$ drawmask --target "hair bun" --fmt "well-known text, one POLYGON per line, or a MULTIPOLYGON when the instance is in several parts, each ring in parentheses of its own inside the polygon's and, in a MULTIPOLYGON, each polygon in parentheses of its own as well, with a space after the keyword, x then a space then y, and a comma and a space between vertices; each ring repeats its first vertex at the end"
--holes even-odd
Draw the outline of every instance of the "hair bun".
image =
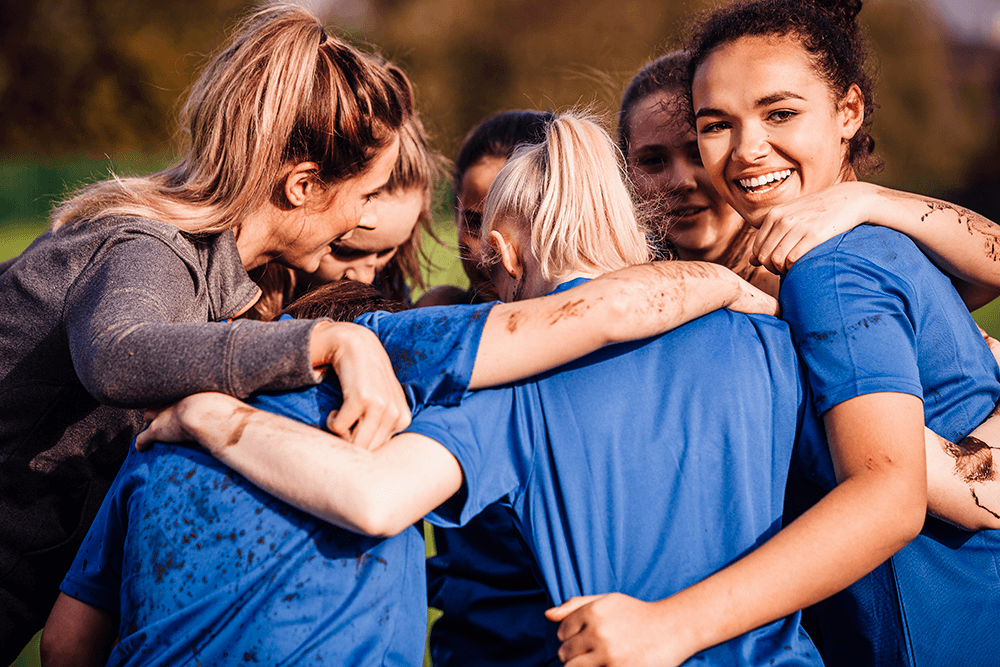
POLYGON ((857 30, 857 26, 856 19, 862 8, 863 0, 810 0, 810 3, 817 8, 827 13, 846 33, 851 34, 857 30))

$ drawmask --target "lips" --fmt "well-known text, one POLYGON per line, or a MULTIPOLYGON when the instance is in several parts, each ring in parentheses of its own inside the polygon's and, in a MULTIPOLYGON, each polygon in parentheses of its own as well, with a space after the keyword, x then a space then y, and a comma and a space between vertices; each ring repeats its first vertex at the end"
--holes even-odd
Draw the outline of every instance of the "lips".
POLYGON ((707 210, 709 206, 693 205, 686 206, 673 208, 667 211, 668 215, 675 218, 686 218, 695 216, 707 210))
POLYGON ((746 178, 736 179, 735 183, 745 192, 753 194, 762 194, 776 187, 786 180, 792 173, 792 169, 785 169, 767 173, 752 177, 746 178))

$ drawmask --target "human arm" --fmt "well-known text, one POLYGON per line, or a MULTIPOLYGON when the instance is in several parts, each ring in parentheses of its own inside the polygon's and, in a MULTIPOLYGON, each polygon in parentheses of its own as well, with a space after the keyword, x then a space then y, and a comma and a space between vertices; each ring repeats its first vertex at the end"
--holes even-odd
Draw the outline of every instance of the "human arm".
POLYGON ((257 410, 223 393, 204 393, 191 396, 163 410, 147 412, 152 419, 149 428, 137 437, 136 446, 143 449, 155 442, 197 441, 223 462, 266 491, 300 509, 345 529, 366 534, 384 536, 397 534, 452 496, 462 486, 462 471, 456 459, 440 444, 419 434, 403 433, 373 452, 357 447, 334 435, 281 416, 257 410))
POLYGON ((742 312, 776 314, 777 302, 721 265, 707 262, 664 261, 630 267, 601 276, 571 289, 544 297, 497 305, 492 309, 485 324, 469 387, 475 389, 523 379, 573 360, 609 344, 645 338, 668 331, 720 308, 728 308, 742 312))
POLYGON ((926 451, 928 471, 928 513, 966 530, 1000 529, 1000 475, 993 452, 1000 449, 995 443, 1000 443, 1000 410, 995 410, 982 424, 957 443, 952 443, 926 428, 926 451))
POLYGON ((631 664, 677 665, 699 651, 732 638, 819 601, 859 579, 917 535, 924 521, 926 485, 922 440, 923 414, 920 399, 906 394, 878 393, 855 397, 829 409, 824 418, 839 484, 827 496, 762 546, 726 568, 669 598, 654 602, 623 600, 623 596, 605 596, 574 610, 570 602, 549 614, 550 620, 560 621, 561 658, 572 666, 631 664))
MULTIPOLYGON (((99 402, 126 407, 142 407, 165 404, 199 391, 219 391, 240 397, 256 391, 290 389, 316 383, 325 367, 333 367, 344 388, 345 404, 333 425, 341 434, 369 444, 408 424, 409 411, 387 358, 370 332, 349 324, 319 323, 315 321, 269 322, 207 322, 212 318, 226 319, 231 303, 242 303, 243 297, 223 296, 211 291, 202 264, 184 254, 180 241, 173 246, 151 233, 123 232, 84 269, 66 297, 65 327, 73 366, 82 384, 99 402)), ((230 269, 232 285, 216 288, 250 295, 258 290, 238 264, 230 269)))
POLYGON ((42 634, 40 646, 41 666, 46 667, 96 667, 106 664, 117 635, 117 616, 109 611, 84 603, 64 593, 60 593, 47 620, 42 634))
POLYGON ((752 255, 771 271, 783 274, 799 259, 814 247, 863 223, 870 223, 891 228, 910 237, 953 279, 960 294, 970 310, 980 307, 1000 294, 1000 226, 970 210, 933 198, 895 190, 859 181, 848 181, 774 207, 764 219, 754 242, 752 255))

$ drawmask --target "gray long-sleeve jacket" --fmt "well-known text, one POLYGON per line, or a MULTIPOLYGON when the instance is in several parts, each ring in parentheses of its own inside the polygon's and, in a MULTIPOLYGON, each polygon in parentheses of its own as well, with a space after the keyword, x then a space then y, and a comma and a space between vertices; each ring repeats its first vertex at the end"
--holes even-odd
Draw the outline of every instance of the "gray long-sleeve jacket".
POLYGON ((308 350, 313 321, 271 323, 226 320, 245 308, 258 291, 243 269, 232 232, 193 240, 172 226, 145 219, 116 217, 99 219, 44 234, 0 274, 0 589, 10 593, 38 576, 51 588, 34 593, 51 598, 79 543, 142 422, 142 408, 171 402, 197 391, 215 390, 242 397, 258 390, 284 390, 315 383, 308 350))

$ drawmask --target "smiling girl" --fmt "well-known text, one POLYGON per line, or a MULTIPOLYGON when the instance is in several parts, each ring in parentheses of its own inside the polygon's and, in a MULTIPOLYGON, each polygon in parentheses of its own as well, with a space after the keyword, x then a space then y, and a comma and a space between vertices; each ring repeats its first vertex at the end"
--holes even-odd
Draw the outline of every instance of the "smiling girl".
MULTIPOLYGON (((991 449, 979 440, 951 450, 958 471, 978 456, 977 474, 966 475, 972 498, 942 495, 925 474, 924 425, 958 442, 991 413, 1000 394, 1000 371, 952 284, 909 239, 894 231, 865 224, 813 248, 794 264, 781 284, 781 308, 807 366, 815 404, 825 423, 830 452, 799 449, 797 467, 827 494, 774 538, 728 568, 669 599, 650 604, 610 596, 581 609, 563 623, 559 637, 573 642, 569 665, 614 664, 604 639, 614 635, 605 619, 614 618, 619 627, 656 629, 616 639, 642 661, 678 664, 695 651, 830 596, 880 567, 821 608, 824 659, 832 665, 986 665, 995 661, 1000 642, 994 627, 1000 602, 1000 533, 989 528, 968 533, 925 514, 949 516, 953 501, 966 501, 979 519, 978 527, 995 526, 998 508, 980 503, 976 484, 996 479, 991 449)), ((717 191, 754 226, 772 224, 775 206, 788 207, 804 195, 820 199, 829 186, 849 187, 872 157, 873 141, 868 133, 873 102, 855 19, 861 3, 815 3, 769 0, 739 3, 716 12, 699 30, 691 50, 691 99, 701 157, 717 191)), ((996 238, 996 230, 969 212, 911 195, 909 209, 915 237, 944 227, 948 252, 963 246, 968 271, 996 274, 995 253, 983 252, 982 239, 996 238)))

